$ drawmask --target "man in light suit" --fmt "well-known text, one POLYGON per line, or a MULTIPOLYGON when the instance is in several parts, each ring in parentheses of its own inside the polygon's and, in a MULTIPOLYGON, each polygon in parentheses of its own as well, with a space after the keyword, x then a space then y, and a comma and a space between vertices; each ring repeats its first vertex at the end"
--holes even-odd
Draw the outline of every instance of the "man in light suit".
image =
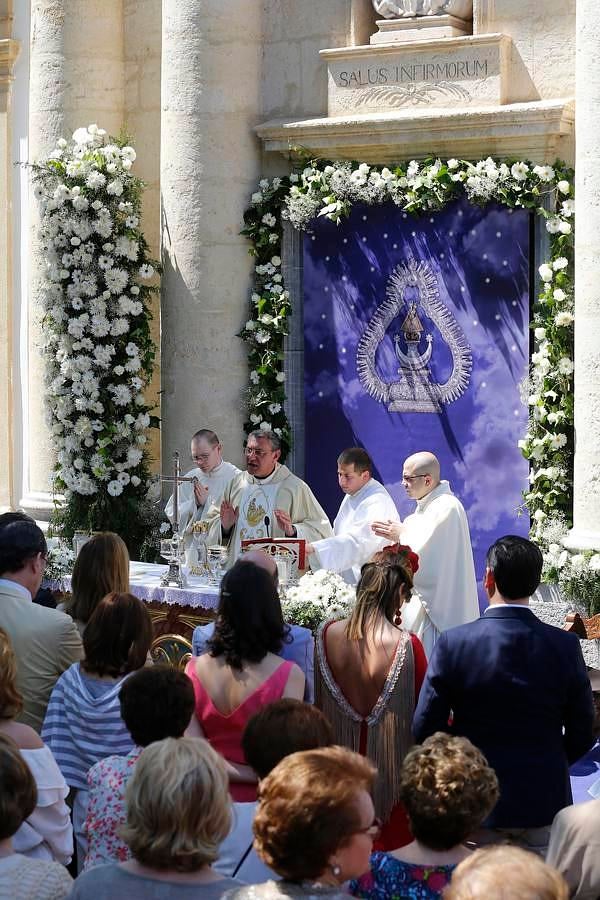
POLYGON ((83 649, 79 633, 72 619, 63 613, 33 603, 32 599, 39 589, 46 563, 47 547, 43 532, 33 521, 23 517, 0 527, 0 626, 7 632, 17 658, 17 686, 24 698, 24 707, 19 719, 40 732, 50 694, 58 677, 72 664, 83 657, 83 649))
MULTIPOLYGON (((304 699, 308 702, 314 702, 314 641, 311 631, 306 628, 290 624, 289 642, 283 644, 279 654, 284 659, 297 663, 305 675, 305 692, 304 699)), ((278 571, 274 560, 261 550, 251 550, 242 555, 240 561, 253 563, 269 572, 278 586, 278 571)), ((207 645, 214 632, 214 622, 195 627, 192 639, 193 655, 198 656, 207 651, 207 645)))
POLYGON ((488 551, 484 584, 491 604, 479 620, 442 633, 434 649, 414 717, 413 732, 419 742, 438 730, 466 737, 482 751, 497 774, 500 785, 500 800, 474 841, 484 844, 508 838, 541 853, 548 844, 549 828, 557 811, 572 803, 568 767, 587 751, 593 742, 593 709, 591 689, 577 636, 541 622, 528 608, 529 598, 540 582, 543 556, 537 546, 522 537, 508 536, 499 539, 488 551))

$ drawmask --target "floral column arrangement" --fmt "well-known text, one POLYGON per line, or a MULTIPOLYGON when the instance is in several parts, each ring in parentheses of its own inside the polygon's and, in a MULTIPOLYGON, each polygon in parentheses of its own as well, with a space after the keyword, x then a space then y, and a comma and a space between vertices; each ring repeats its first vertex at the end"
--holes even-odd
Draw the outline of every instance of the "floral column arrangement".
POLYGON ((155 348, 150 333, 150 297, 159 288, 153 281, 158 264, 148 258, 148 247, 139 226, 142 182, 131 173, 137 152, 123 141, 109 139, 105 131, 94 125, 76 130, 71 141, 60 139, 52 154, 32 167, 41 214, 41 238, 46 260, 46 274, 43 289, 43 350, 46 362, 47 411, 56 455, 54 490, 65 499, 56 503, 54 520, 68 540, 76 529, 119 531, 136 556, 145 535, 145 498, 148 486, 147 427, 159 425, 143 395, 152 373, 155 348))

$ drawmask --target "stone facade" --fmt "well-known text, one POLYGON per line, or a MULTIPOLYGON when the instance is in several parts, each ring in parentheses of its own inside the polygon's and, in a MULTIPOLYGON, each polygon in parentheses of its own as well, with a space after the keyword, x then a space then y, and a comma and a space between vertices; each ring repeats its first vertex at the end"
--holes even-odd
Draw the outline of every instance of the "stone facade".
MULTIPOLYGON (((31 0, 24 0, 20 10, 21 68, 11 89, 10 75, 17 44, 11 44, 11 4, 3 0, 0 5, 0 144, 7 159, 11 124, 10 90, 28 107, 26 132, 21 142, 32 161, 49 150, 57 137, 93 121, 113 133, 125 126, 139 152, 135 170, 147 181, 143 227, 152 247, 165 264, 161 303, 154 323, 162 352, 153 390, 161 389, 162 453, 166 460, 177 447, 185 456, 189 434, 201 425, 215 428, 223 439, 226 456, 239 463, 246 368, 242 343, 235 336, 245 321, 251 269, 246 242, 239 235, 243 213, 258 177, 288 171, 290 146, 301 145, 322 154, 385 162, 436 152, 445 156, 527 155, 537 162, 552 162, 555 155, 574 161, 575 0, 474 0, 472 35, 393 44, 379 34, 372 0, 31 0), (424 105, 358 101, 361 91, 341 83, 341 72, 355 71, 354 61, 383 60, 378 67, 408 63, 417 73, 427 51, 436 65, 459 65, 454 77, 440 79, 457 85, 451 104, 443 94, 424 105), (484 50, 489 64, 485 79, 466 69, 466 51, 484 50)), ((0 221, 8 253, 0 265, 0 351, 5 370, 16 377, 0 395, 0 413, 10 424, 0 439, 0 504, 4 507, 24 505, 40 516, 48 515, 51 450, 44 420, 43 380, 37 344, 36 296, 39 261, 35 239, 36 207, 22 195, 12 197, 8 167, 0 168, 0 209, 15 208, 15 215, 0 221), (23 281, 9 275, 18 263, 29 274, 23 281)), ((598 439, 586 413, 586 403, 600 404, 593 375, 599 369, 592 340, 599 332, 591 262, 598 256, 591 227, 578 241, 580 280, 577 373, 584 372, 578 391, 578 463, 582 471, 596 473, 598 439)), ((598 37, 592 0, 576 0, 589 31, 580 28, 581 163, 583 176, 595 184, 600 137, 592 126, 598 101, 593 55, 598 37)), ((575 473, 581 527, 587 532, 600 532, 598 495, 584 510, 585 481, 575 473)), ((439 71, 422 71, 410 84, 438 84, 439 71)), ((596 187, 589 194, 589 221, 596 221, 596 187)), ((153 448, 157 468, 161 449, 156 439, 153 448)))

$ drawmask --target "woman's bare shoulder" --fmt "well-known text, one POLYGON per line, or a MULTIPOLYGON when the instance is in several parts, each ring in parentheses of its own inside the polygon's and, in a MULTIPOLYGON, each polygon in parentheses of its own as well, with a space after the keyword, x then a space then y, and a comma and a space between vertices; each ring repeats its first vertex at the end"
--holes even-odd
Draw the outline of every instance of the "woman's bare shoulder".
POLYGON ((12 738, 20 749, 41 749, 44 745, 40 737, 30 726, 13 721, 4 721, 0 726, 0 732, 12 738))

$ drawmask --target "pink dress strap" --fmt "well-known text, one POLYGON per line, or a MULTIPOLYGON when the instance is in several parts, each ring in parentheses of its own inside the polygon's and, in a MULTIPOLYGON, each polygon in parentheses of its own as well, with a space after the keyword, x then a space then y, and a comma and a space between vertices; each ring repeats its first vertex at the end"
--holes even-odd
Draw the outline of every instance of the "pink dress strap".
MULTIPOLYGON (((216 750, 228 760, 234 763, 245 764, 245 758, 241 745, 241 737, 246 724, 253 715, 271 702, 281 699, 294 663, 290 661, 283 661, 273 673, 251 694, 229 714, 224 714, 218 710, 196 672, 196 660, 192 658, 186 667, 186 673, 192 682, 195 696, 195 713, 206 738, 216 750)), ((230 788, 234 800, 245 802, 256 798, 256 786, 242 783, 232 782, 230 788)))

